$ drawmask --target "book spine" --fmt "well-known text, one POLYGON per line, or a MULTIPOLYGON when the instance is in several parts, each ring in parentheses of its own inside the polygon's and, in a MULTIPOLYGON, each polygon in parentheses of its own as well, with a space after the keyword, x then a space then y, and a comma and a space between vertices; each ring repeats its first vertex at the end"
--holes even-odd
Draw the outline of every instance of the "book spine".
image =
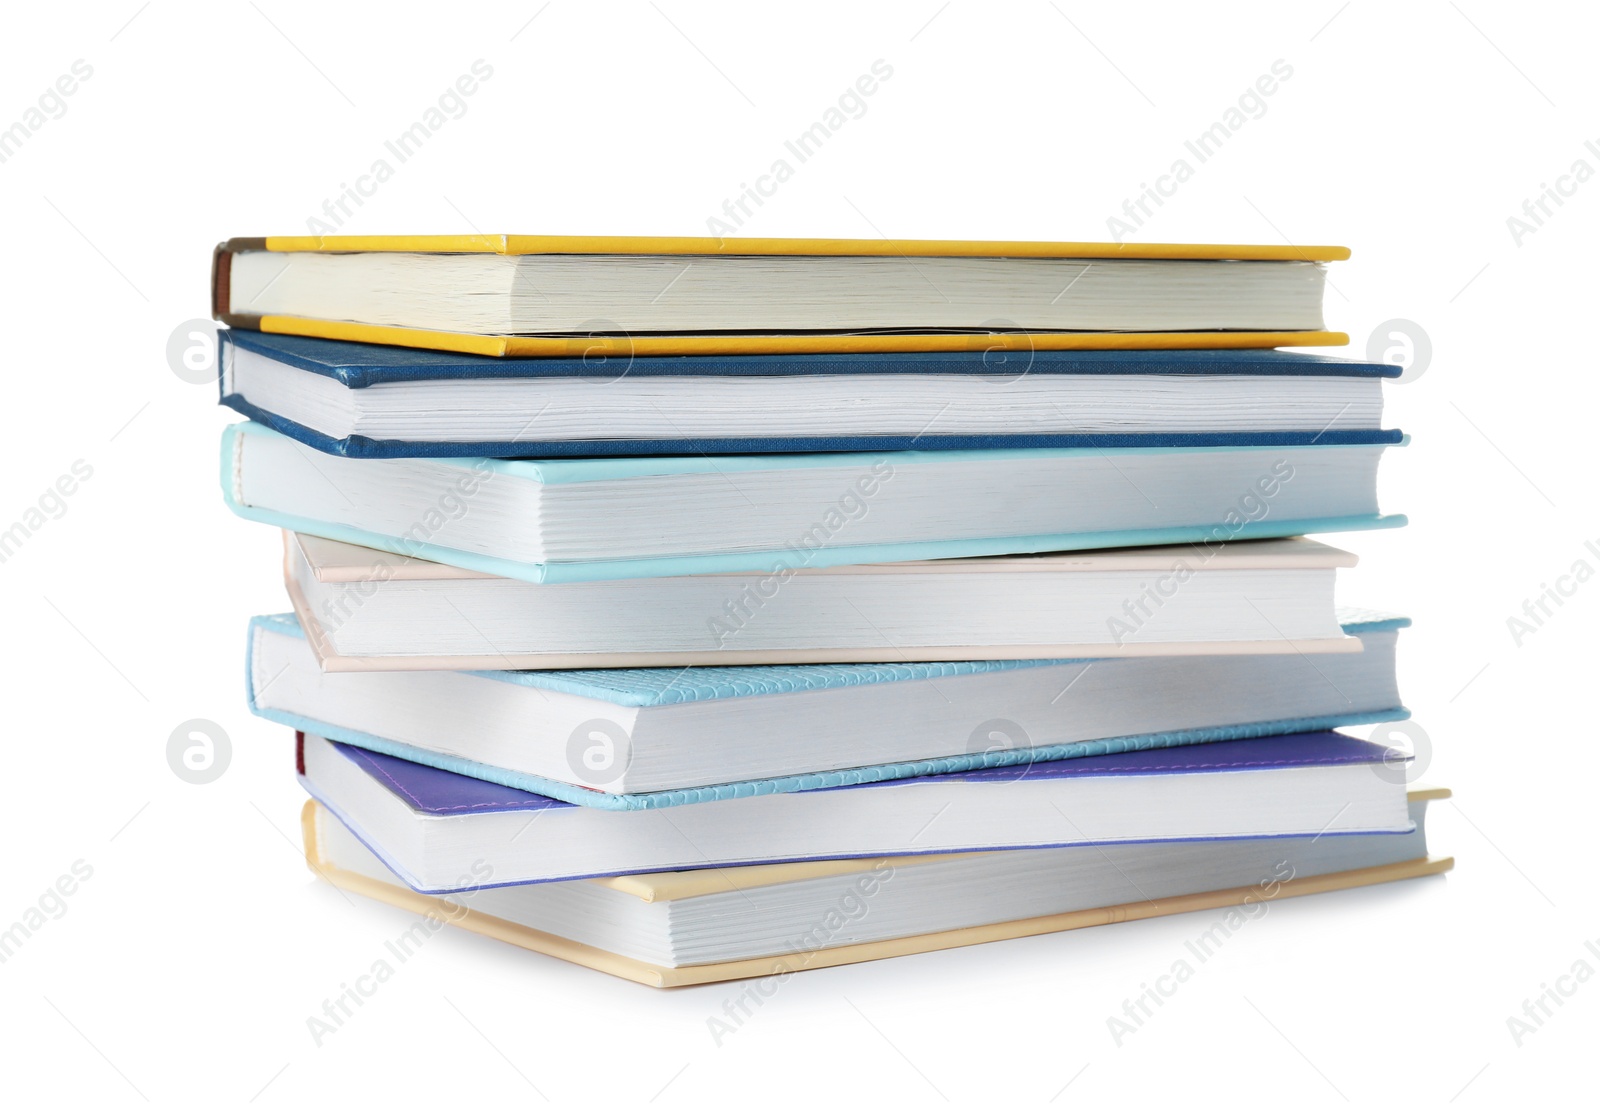
POLYGON ((231 284, 231 264, 233 255, 240 251, 265 248, 265 239, 251 239, 235 238, 219 244, 214 248, 211 275, 211 305, 213 318, 231 327, 245 329, 259 329, 259 316, 234 314, 229 311, 231 284))

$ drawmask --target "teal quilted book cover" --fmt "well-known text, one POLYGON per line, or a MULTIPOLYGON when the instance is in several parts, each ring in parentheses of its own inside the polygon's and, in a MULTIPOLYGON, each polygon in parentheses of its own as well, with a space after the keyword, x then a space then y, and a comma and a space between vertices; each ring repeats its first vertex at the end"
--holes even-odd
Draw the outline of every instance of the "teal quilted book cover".
MULTIPOLYGON (((250 626, 246 676, 250 709, 263 718, 331 740, 576 805, 613 810, 657 809, 728 799, 844 786, 1383 722, 1408 718, 1393 681, 1393 638, 1409 619, 1350 609, 1340 611, 1344 630, 1368 645, 1361 653, 1319 657, 1315 668, 1296 655, 782 666, 427 673, 427 686, 415 683, 420 673, 320 673, 263 656, 286 638, 303 644, 303 632, 291 614, 256 617, 250 626), (830 729, 821 719, 832 714, 835 730, 850 730, 847 718, 869 708, 862 691, 907 684, 931 684, 919 717, 905 720, 910 730, 956 726, 959 751, 941 755, 627 793, 629 761, 657 760, 691 743, 663 735, 658 749, 647 740, 638 718, 697 707, 691 726, 700 743, 729 739, 730 761, 710 766, 710 772, 736 773, 733 755, 747 755, 727 728, 761 730, 786 715, 818 719, 809 728, 820 738, 830 729), (966 701, 958 687, 1012 673, 1034 672, 1069 690, 1096 669, 1113 673, 1082 705, 1063 690, 1051 709, 1086 712, 1102 719, 1079 732, 1112 734, 1040 744, 1012 720, 962 717, 966 701), (531 727, 514 743, 550 747, 551 774, 538 774, 443 749, 440 744, 489 727, 476 709, 485 684, 523 691, 533 707, 566 718, 589 718, 572 729, 531 727), (1147 732, 1127 732, 1131 710, 1123 704, 1103 718, 1097 699, 1126 703, 1133 688, 1153 697, 1163 683, 1184 687, 1213 686, 1225 712, 1207 712, 1187 693, 1165 713, 1169 727, 1147 732), (452 721, 436 730, 362 728, 352 715, 376 718, 379 699, 407 716, 437 708, 452 721), (353 680, 367 689, 365 707, 335 709, 324 688, 353 680), (1300 694, 1271 699, 1236 694, 1231 690, 1268 681, 1300 694), (302 682, 324 690, 295 690, 302 682), (765 716, 750 705, 770 707, 765 716)), ((881 722, 856 754, 871 757, 895 735, 881 722)), ((1016 693, 1009 684, 997 696, 1016 693)))

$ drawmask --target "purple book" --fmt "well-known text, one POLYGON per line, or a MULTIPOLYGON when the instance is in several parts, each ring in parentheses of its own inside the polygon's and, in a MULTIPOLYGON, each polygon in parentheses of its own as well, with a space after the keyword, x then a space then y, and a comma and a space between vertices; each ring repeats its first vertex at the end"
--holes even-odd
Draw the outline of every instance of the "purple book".
POLYGON ((1404 780, 1391 748, 1334 732, 1315 732, 1120 754, 648 810, 612 811, 574 805, 311 736, 299 735, 301 782, 405 882, 424 893, 633 873, 823 859, 1071 846, 1410 831, 1404 780))

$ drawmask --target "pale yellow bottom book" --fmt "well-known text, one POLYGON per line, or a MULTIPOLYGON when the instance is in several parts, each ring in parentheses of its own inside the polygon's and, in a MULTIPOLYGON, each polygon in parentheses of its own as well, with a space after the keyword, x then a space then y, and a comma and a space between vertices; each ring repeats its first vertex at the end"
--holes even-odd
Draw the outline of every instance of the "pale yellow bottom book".
POLYGON ((340 888, 408 910, 422 918, 401 939, 419 942, 446 923, 652 987, 675 987, 775 975, 1186 912, 1224 908, 1219 927, 1236 927, 1280 899, 1435 875, 1452 869, 1453 859, 1429 856, 1424 828, 1428 803, 1450 797, 1448 790, 1434 789, 1410 793, 1411 833, 1150 844, 789 863, 466 890, 452 895, 424 895, 407 887, 325 808, 308 800, 302 815, 307 860, 313 872, 340 888))

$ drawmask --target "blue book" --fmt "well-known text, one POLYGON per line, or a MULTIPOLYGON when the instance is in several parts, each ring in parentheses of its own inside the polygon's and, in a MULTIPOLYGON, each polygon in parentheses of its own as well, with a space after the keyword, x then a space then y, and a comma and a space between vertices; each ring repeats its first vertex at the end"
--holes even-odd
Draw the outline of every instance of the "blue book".
POLYGON ((221 403, 320 451, 351 457, 575 457, 1031 448, 1247 445, 1392 444, 1402 435, 1382 428, 1382 379, 1397 376, 1398 366, 1271 350, 1046 350, 855 354, 679 356, 506 359, 236 330, 221 332, 221 403))
POLYGON ((223 431, 220 478, 227 503, 239 515, 278 527, 498 576, 543 583, 738 572, 765 573, 777 587, 797 570, 832 566, 1197 542, 1207 546, 1235 540, 1398 526, 1405 518, 1379 514, 1376 471, 1386 444, 1047 448, 518 460, 444 457, 364 460, 324 453, 258 423, 245 422, 223 431))
POLYGON ((250 624, 247 664, 248 704, 258 716, 349 745, 581 806, 611 810, 664 809, 724 800, 1216 742, 1406 718, 1395 681, 1396 639, 1407 619, 1346 608, 1340 619, 1360 651, 1306 657, 1302 654, 1185 656, 1106 660, 988 661, 488 672, 377 672, 324 675, 293 616, 257 617, 250 624))
POLYGON ((823 859, 1142 843, 1411 832, 1403 772, 1384 767, 1394 759, 1391 747, 1332 732, 1313 732, 1009 767, 800 793, 778 793, 732 801, 621 813, 572 805, 309 735, 300 735, 297 758, 302 785, 413 889, 426 893, 625 874, 823 859))

